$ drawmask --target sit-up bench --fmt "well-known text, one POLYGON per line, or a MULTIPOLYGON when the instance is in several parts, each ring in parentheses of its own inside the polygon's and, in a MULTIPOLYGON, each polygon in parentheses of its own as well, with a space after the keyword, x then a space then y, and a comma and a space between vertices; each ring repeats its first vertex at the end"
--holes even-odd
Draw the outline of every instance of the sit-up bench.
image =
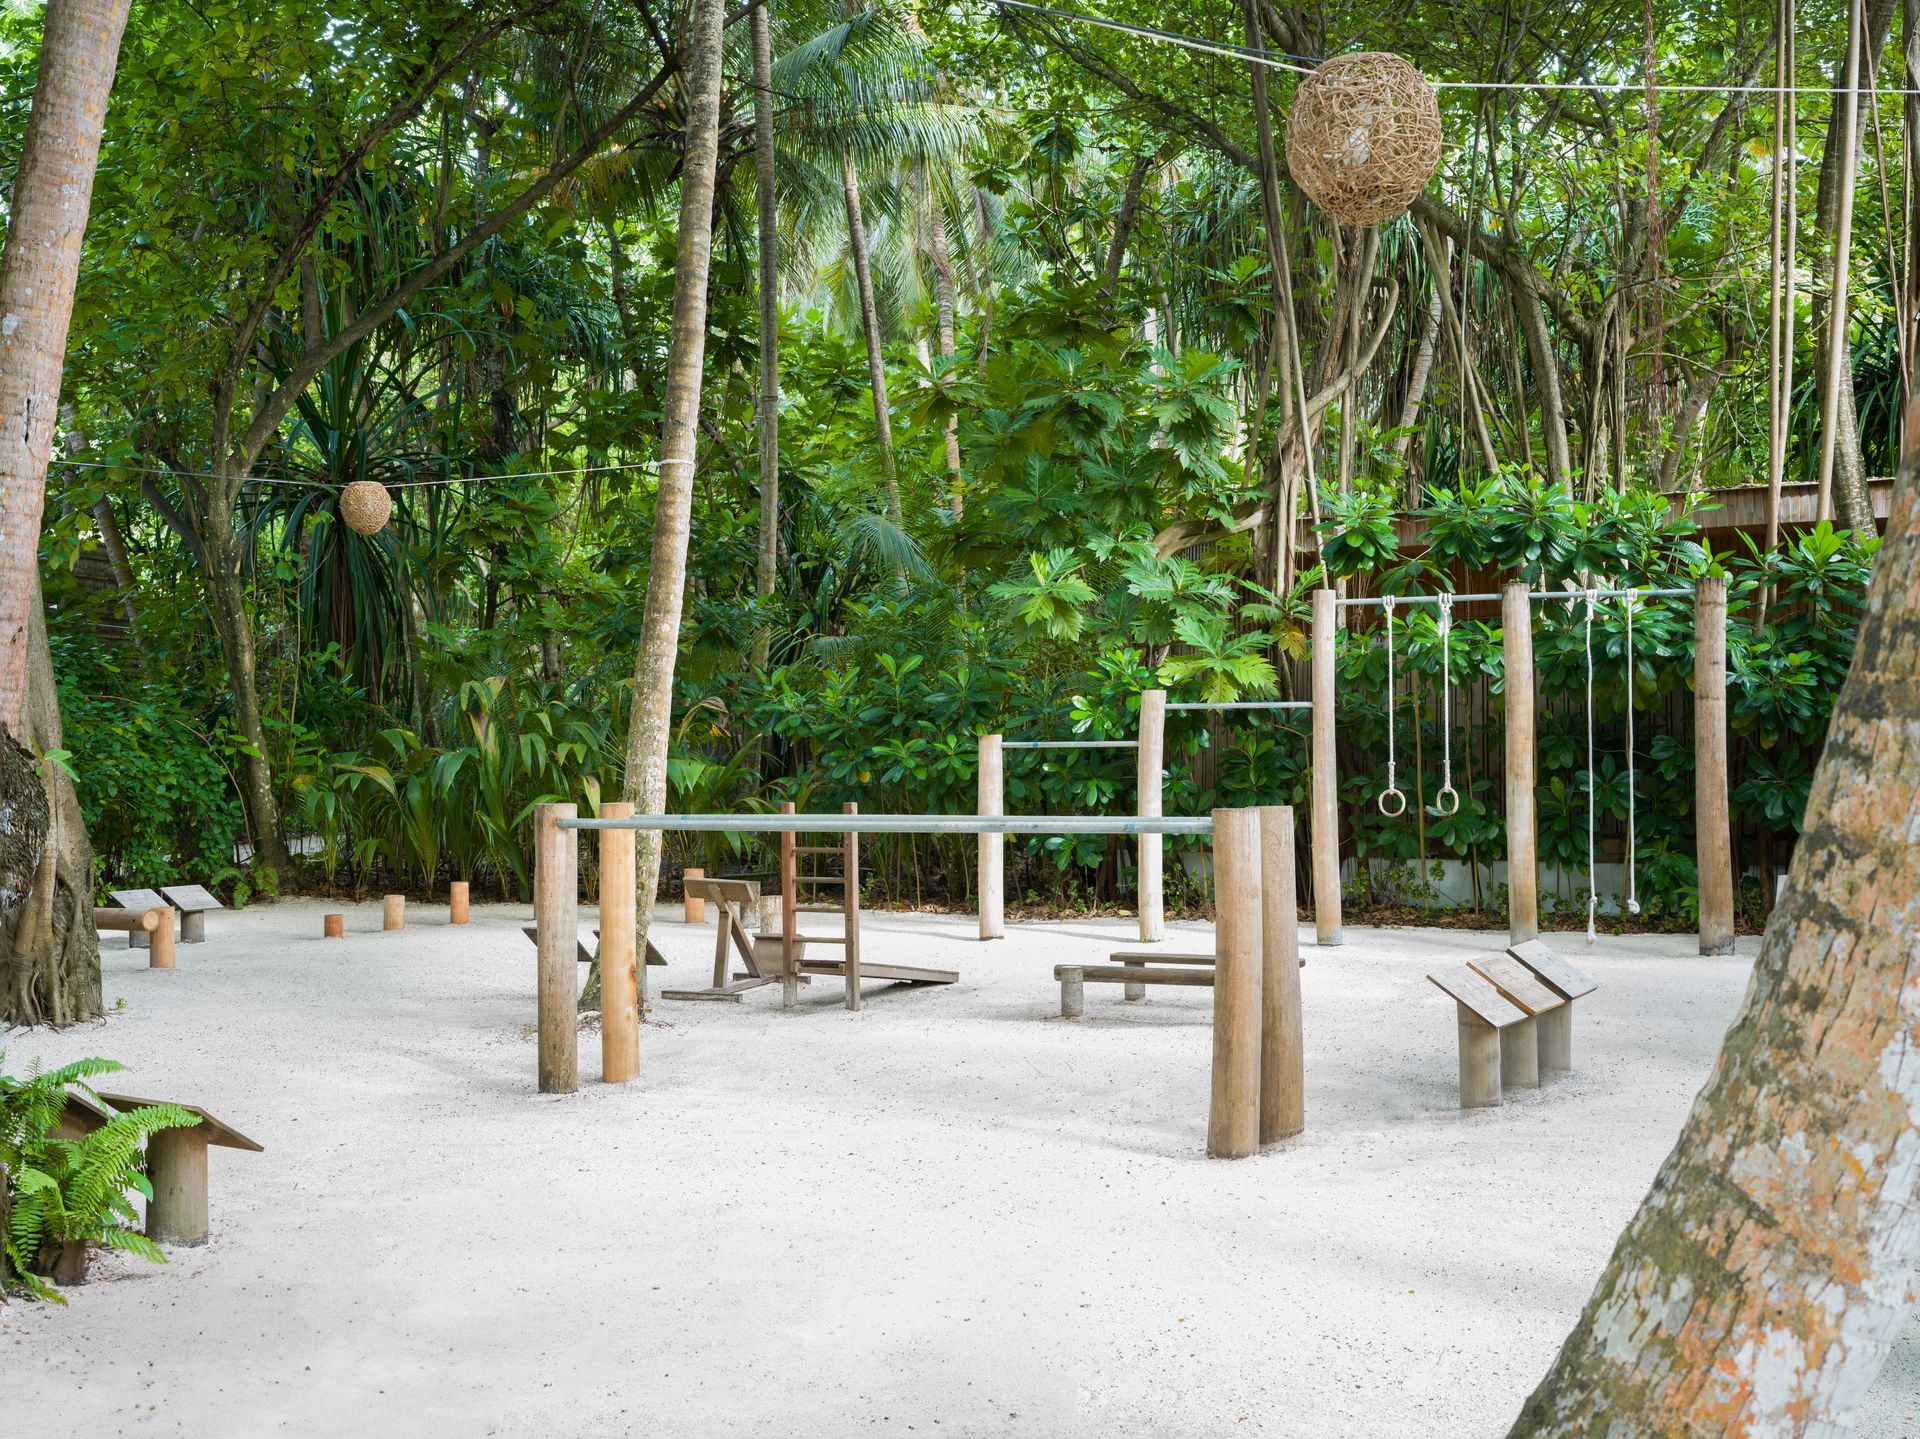
POLYGON ((1502 1081, 1504 1089, 1539 1088, 1541 1081, 1540 1026, 1544 1017, 1563 1007, 1565 1001, 1535 978, 1531 971, 1507 953, 1501 952, 1468 959, 1468 965, 1526 1017, 1520 1023, 1502 1028, 1500 1037, 1502 1081))
POLYGON ((1571 1072, 1572 1065, 1574 1001, 1597 990, 1597 983, 1542 941, 1536 939, 1509 947, 1507 953, 1525 967, 1544 985, 1563 1000, 1563 1004, 1537 1016, 1539 1065, 1543 1076, 1571 1072))
POLYGON ((1105 966, 1057 965, 1052 973, 1061 986, 1061 1016, 1075 1019, 1084 1013, 1084 984, 1089 983, 1120 983, 1126 986, 1123 996, 1130 1000, 1144 998, 1146 985, 1213 988, 1215 958, 1213 954, 1118 951, 1110 957, 1121 963, 1105 966), (1150 967, 1148 958, 1164 968, 1150 967))
MULTIPOLYGON (((200 1106, 101 1091, 98 1098, 113 1110, 124 1112, 170 1102, 196 1116, 199 1122, 189 1127, 160 1129, 147 1136, 145 1173, 151 1189, 145 1225, 146 1235, 155 1242, 182 1245, 204 1245, 209 1232, 207 1151, 211 1146, 263 1153, 263 1146, 232 1128, 200 1106)), ((62 1117, 54 1132, 60 1138, 77 1139, 106 1122, 109 1113, 83 1095, 69 1091, 62 1117)))
POLYGON ((1502 1032, 1530 1020, 1524 1012, 1504 998, 1494 986, 1474 970, 1464 965, 1428 975, 1429 981, 1457 1003, 1460 1108, 1495 1107, 1502 1101, 1502 1032))

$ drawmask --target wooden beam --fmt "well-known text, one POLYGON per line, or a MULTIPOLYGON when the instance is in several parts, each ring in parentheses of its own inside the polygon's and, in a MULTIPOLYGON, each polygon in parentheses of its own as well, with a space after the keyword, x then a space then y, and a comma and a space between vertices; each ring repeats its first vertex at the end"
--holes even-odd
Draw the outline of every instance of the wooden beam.
MULTIPOLYGON (((599 832, 600 854, 599 900, 600 926, 602 1079, 611 1085, 636 1080, 640 1071, 639 1032, 641 974, 637 959, 637 872, 635 831, 605 828, 599 832)), ((611 819, 631 818, 635 807, 630 802, 603 802, 600 816, 611 819)))
MULTIPOLYGON (((1004 938, 1004 835, 983 833, 978 836, 979 937, 982 941, 1004 938)), ((1004 814, 1004 785, 1002 735, 984 734, 978 737, 978 813, 983 816, 1004 814)))
POLYGON ((1532 636, 1533 615, 1528 583, 1518 582, 1503 585, 1502 602, 1505 709, 1505 774, 1510 942, 1517 945, 1538 938, 1536 779, 1535 693, 1532 636))
POLYGON ((1295 865, 1294 812, 1291 806, 1265 806, 1258 809, 1261 864, 1262 925, 1260 1143, 1267 1144, 1299 1133, 1305 1128, 1303 1020, 1301 1000, 1295 865))
POLYGON ((1323 946, 1342 945, 1337 757, 1335 711, 1337 680, 1336 657, 1336 596, 1334 590, 1322 588, 1313 592, 1311 675, 1312 700, 1311 781, 1311 826, 1316 942, 1323 946))
MULTIPOLYGON (((1136 755, 1137 811, 1141 817, 1159 817, 1163 814, 1166 696, 1164 689, 1145 690, 1140 697, 1138 744, 1136 755)), ((1141 943, 1161 943, 1166 937, 1164 910, 1164 836, 1143 834, 1137 837, 1137 880, 1139 895, 1139 935, 1141 943)))
POLYGON ((1211 1089, 1207 1152, 1213 1158, 1242 1158, 1258 1153, 1260 1125, 1262 944, 1263 940, 1259 813, 1253 808, 1214 810, 1213 846, 1216 893, 1216 952, 1211 1089))
POLYGON ((1699 909, 1699 952, 1703 955, 1722 955, 1734 952, 1734 900, 1729 803, 1726 674, 1726 580, 1708 575, 1697 581, 1695 600, 1695 751, 1697 854, 1699 909))
POLYGON ((559 829, 558 820, 577 818, 577 806, 571 803, 541 803, 534 808, 534 890, 537 960, 537 1074, 540 1093, 572 1093, 578 1089, 577 1022, 578 984, 575 953, 578 942, 578 844, 574 831, 559 829))

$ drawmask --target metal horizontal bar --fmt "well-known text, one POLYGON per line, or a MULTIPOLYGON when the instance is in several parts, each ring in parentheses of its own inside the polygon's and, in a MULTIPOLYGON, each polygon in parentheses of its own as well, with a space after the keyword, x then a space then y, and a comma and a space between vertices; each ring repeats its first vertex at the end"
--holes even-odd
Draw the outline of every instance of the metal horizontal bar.
MULTIPOLYGON (((1385 601, 1382 597, 1341 598, 1335 602, 1340 607, 1383 607, 1385 601)), ((1482 593, 1478 594, 1455 594, 1450 597, 1455 603, 1482 602, 1498 602, 1504 597, 1499 593, 1482 593)), ((1395 606, 1417 604, 1438 604, 1440 597, 1436 595, 1392 596, 1395 606)))
POLYGON ((1294 700, 1289 701, 1184 702, 1168 704, 1165 708, 1169 711, 1275 710, 1304 710, 1313 708, 1311 700, 1294 700))
POLYGON ((1088 749, 1111 748, 1138 748, 1139 740, 1072 740, 1068 741, 1003 741, 1002 749, 1088 749))
MULTIPOLYGON (((1634 590, 1620 589, 1596 589, 1591 592, 1596 599, 1623 598, 1632 595, 1642 598, 1665 598, 1692 597, 1695 591, 1690 588, 1643 588, 1634 590)), ((1529 598, 1535 600, 1582 600, 1589 591, 1583 590, 1529 591, 1529 598)), ((1451 595, 1454 603, 1495 602, 1503 599, 1502 593, 1472 593, 1451 595)), ((1339 607, 1358 607, 1381 608, 1385 602, 1383 597, 1342 598, 1336 602, 1339 607)), ((1441 597, 1436 595, 1406 595, 1392 597, 1395 605, 1438 604, 1441 597)))
POLYGON ((584 817, 558 820, 559 828, 578 830, 622 829, 712 833, 832 832, 874 834, 968 834, 997 833, 1022 836, 1087 835, 1210 835, 1212 827, 1211 817, 918 815, 853 814, 838 813, 733 815, 708 813, 638 815, 628 818, 584 817))

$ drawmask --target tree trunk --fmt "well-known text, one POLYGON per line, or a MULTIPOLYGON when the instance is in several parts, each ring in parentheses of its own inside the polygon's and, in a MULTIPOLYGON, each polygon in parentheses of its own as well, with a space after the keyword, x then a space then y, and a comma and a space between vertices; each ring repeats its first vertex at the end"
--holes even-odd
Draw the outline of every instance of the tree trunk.
POLYGON ((1911 454, 1899 473, 1888 537, 1874 567, 1852 669, 1838 699, 1782 901, 1769 922, 1743 1008, 1730 1029, 1714 1072, 1550 1373, 1526 1404, 1512 1436, 1716 1436, 1721 1439, 1843 1434, 1913 1303, 1920 1227, 1920 890, 1920 705, 1920 466, 1911 454))
POLYGON ((876 424, 876 436, 886 493, 888 517, 898 526, 903 522, 890 422, 890 413, 878 316, 872 280, 868 241, 863 218, 858 180, 851 156, 842 160, 850 253, 854 264, 876 424))
MULTIPOLYGON (((722 41, 725 0, 697 0, 691 22, 687 125, 683 153, 676 267, 657 498, 641 638, 637 657, 622 797, 644 813, 659 813, 666 807, 673 679, 684 596, 707 329, 709 275, 719 132, 722 41)), ((644 831, 637 835, 638 934, 645 943, 660 872, 661 835, 644 831)))
MULTIPOLYGON (((1419 420, 1441 326, 1443 289, 1448 277, 1435 273, 1420 336, 1412 363, 1406 394, 1393 425, 1399 432, 1394 441, 1394 453, 1403 460, 1407 455, 1419 420)), ((1408 506, 1418 505, 1417 482, 1409 482, 1408 506)))
POLYGON ((209 606, 228 672, 234 707, 234 722, 249 750, 242 758, 241 783, 255 857, 285 875, 291 860, 284 842, 258 687, 253 624, 247 611, 242 573, 242 541, 233 528, 231 512, 218 505, 208 505, 201 538, 209 606))
MULTIPOLYGON (((929 214, 929 251, 935 279, 937 353, 942 360, 951 361, 955 353, 955 277, 950 255, 944 210, 939 196, 923 168, 923 178, 929 214)), ((961 502, 961 458, 957 433, 958 415, 949 417, 946 425, 945 446, 950 495, 957 510, 961 502)))
MULTIPOLYGON (((754 119, 759 271, 760 367, 758 406, 759 437, 759 527, 755 596, 765 605, 775 591, 778 559, 779 493, 778 467, 779 385, 778 354, 779 301, 770 22, 767 4, 756 5, 750 20, 754 90, 754 119)), ((763 612, 752 648, 755 668, 766 668, 771 638, 768 618, 763 612)))
POLYGON ((1115 293, 1137 217, 1139 204, 1145 181, 1155 161, 1153 155, 1140 155, 1134 160, 1116 217, 1114 229, 1103 270, 1105 292, 1110 296, 1115 293))
POLYGON ((93 855, 73 782, 59 763, 34 757, 62 748, 63 737, 37 574, 32 575, 27 688, 22 735, 26 748, 0 735, 0 834, 8 837, 0 845, 0 1028, 46 1023, 59 1026, 97 1017, 102 1011, 98 936, 93 923, 93 855), (29 883, 20 883, 23 864, 29 883))
POLYGON ((8 237, 0 268, 0 483, 0 727, 19 737, 26 704, 31 650, 29 636, 37 609, 38 546, 45 501, 45 479, 58 416, 64 358, 104 119, 130 0, 51 0, 46 8, 35 90, 10 203, 8 237))

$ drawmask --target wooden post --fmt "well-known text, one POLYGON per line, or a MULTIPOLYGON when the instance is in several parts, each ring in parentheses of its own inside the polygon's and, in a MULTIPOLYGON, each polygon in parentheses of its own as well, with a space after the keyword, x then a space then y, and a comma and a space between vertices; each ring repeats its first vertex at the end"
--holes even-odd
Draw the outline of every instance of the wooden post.
MULTIPOLYGON (((1144 1001, 1146 994, 1146 986, 1144 982, 1129 978, 1123 982, 1123 999, 1127 1001, 1144 1001)), ((1131 973, 1145 974, 1146 964, 1142 958, 1130 958, 1123 961, 1123 968, 1131 973)))
MULTIPOLYGON (((1166 691, 1155 689, 1142 692, 1140 702, 1137 762, 1137 808, 1139 816, 1158 818, 1163 814, 1165 743, 1166 691)), ((1139 937, 1142 942, 1162 942, 1166 937, 1163 890, 1164 836, 1143 834, 1137 837, 1137 880, 1139 895, 1139 937)))
POLYGON ((1502 1089, 1539 1088, 1540 1082, 1538 1020, 1531 1015, 1499 1029, 1500 1079, 1502 1089))
POLYGON ((538 1000, 538 1088, 541 1093, 574 1093, 578 1087, 577 1029, 578 847, 575 832, 558 828, 558 820, 576 818, 577 806, 571 803, 544 803, 535 807, 534 855, 535 869, 534 883, 538 1000))
MULTIPOLYGON (((686 924, 700 924, 704 922, 705 914, 705 902, 703 898, 683 889, 683 919, 686 924)), ((683 870, 683 887, 685 879, 705 879, 705 872, 703 867, 688 867, 683 870)))
MULTIPOLYGON (((860 907, 860 843, 858 833, 849 831, 843 837, 843 867, 845 1005, 850 1012, 861 1009, 859 931, 860 907)), ((843 812, 851 815, 858 812, 857 803, 848 802, 843 805, 843 812)))
POLYGON ((1311 780, 1311 827, 1316 941, 1324 947, 1343 944, 1341 912, 1339 826, 1335 715, 1336 675, 1336 593, 1324 587, 1313 592, 1311 675, 1312 703, 1311 780))
POLYGON ((1262 915, 1260 1142, 1265 1145, 1294 1135, 1304 1130, 1304 1059, 1294 844, 1294 812, 1291 806, 1265 806, 1259 809, 1262 915))
MULTIPOLYGON (((780 837, 780 876, 782 903, 782 1006, 786 1009, 793 1009, 798 1003, 798 890, 797 837, 791 832, 783 832, 780 837)), ((791 814, 797 812, 793 802, 783 802, 780 813, 791 814)), ((724 974, 717 983, 724 982, 724 974)))
POLYGON ((1499 1106, 1503 1098, 1502 1075, 1502 1032, 1474 1015, 1465 1005, 1457 1005, 1459 1063, 1460 1107, 1464 1109, 1499 1106))
POLYGON ((1574 1003, 1570 1000, 1536 1017, 1538 1070, 1541 1079, 1570 1073, 1572 1069, 1572 1022, 1574 1003))
POLYGON ((179 927, 179 942, 185 944, 195 944, 205 942, 206 911, 200 910, 188 911, 184 910, 180 912, 179 927))
POLYGON ((1213 813, 1213 848, 1216 901, 1216 945, 1211 1094, 1207 1146, 1209 1157, 1234 1159, 1258 1153, 1260 1134, 1261 1050, 1262 909, 1259 812, 1253 808, 1215 809, 1213 813))
POLYGON ((175 965, 175 951, 176 933, 175 912, 170 908, 162 907, 159 922, 150 935, 150 952, 149 967, 156 969, 173 969, 175 965))
MULTIPOLYGON (((979 937, 982 941, 1004 938, 1004 881, 1005 835, 983 833, 978 836, 979 937)), ((1004 814, 1004 783, 1002 735, 984 734, 978 738, 978 813, 983 816, 1004 814)))
POLYGON ((383 897, 383 931, 403 931, 405 927, 405 896, 401 894, 388 894, 383 897))
POLYGON ((1059 971, 1061 989, 1060 1006, 1061 1018, 1081 1018, 1084 1013, 1084 970, 1077 967, 1062 967, 1059 971))
POLYGON ((343 913, 328 913, 323 916, 323 939, 344 939, 344 921, 345 917, 343 913))
POLYGON ((449 922, 453 925, 465 925, 469 923, 470 896, 470 881, 451 881, 449 889, 449 922))
POLYGON ((1729 807, 1726 675, 1726 581, 1721 577, 1704 577, 1697 581, 1695 603, 1695 746, 1697 857, 1699 908, 1699 952, 1703 955, 1731 954, 1734 950, 1734 898, 1729 807))
POLYGON ((1505 784, 1510 942, 1517 945, 1538 937, 1535 704, 1532 635, 1533 616, 1529 586, 1521 581, 1503 585, 1502 604, 1505 705, 1505 784))
MULTIPOLYGON (((639 979, 637 961, 637 883, 635 831, 621 829, 599 830, 600 851, 599 906, 600 923, 601 1033, 603 1081, 612 1085, 637 1079, 640 1068, 639 1039, 639 979)), ((627 802, 606 802, 601 805, 601 818, 630 818, 635 806, 627 802)))
POLYGON ((155 1131, 147 1140, 147 1176, 153 1192, 147 1208, 146 1235, 156 1242, 181 1245, 200 1245, 207 1241, 209 1227, 208 1204, 208 1136, 201 1125, 155 1131))

